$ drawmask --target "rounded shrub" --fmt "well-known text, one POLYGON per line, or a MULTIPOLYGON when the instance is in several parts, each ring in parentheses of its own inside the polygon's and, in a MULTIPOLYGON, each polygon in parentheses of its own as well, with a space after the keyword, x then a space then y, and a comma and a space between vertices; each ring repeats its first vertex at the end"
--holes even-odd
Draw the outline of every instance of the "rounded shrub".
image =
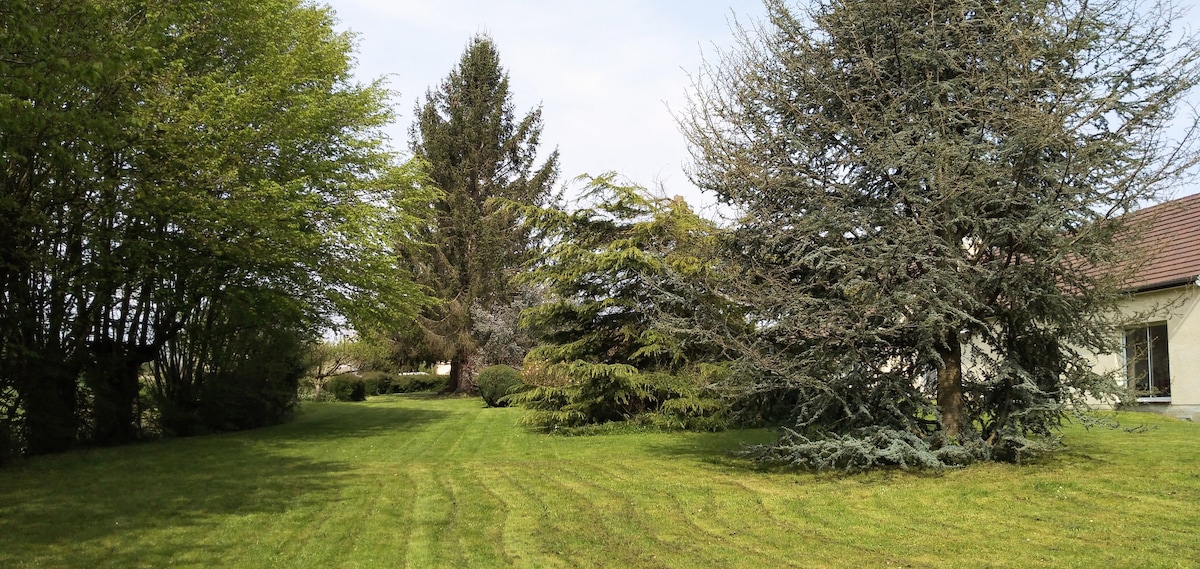
POLYGON ((362 377, 352 374, 343 374, 330 379, 326 386, 327 391, 332 394, 337 401, 364 401, 366 397, 366 385, 362 377))
POLYGON ((367 371, 357 374, 363 379, 366 396, 384 395, 392 393, 392 387, 396 380, 397 375, 380 371, 367 371))
POLYGON ((476 385, 481 396, 489 407, 500 407, 507 406, 507 401, 503 399, 507 395, 518 392, 524 387, 520 372, 509 365, 496 365, 485 368, 479 372, 476 378, 476 385))

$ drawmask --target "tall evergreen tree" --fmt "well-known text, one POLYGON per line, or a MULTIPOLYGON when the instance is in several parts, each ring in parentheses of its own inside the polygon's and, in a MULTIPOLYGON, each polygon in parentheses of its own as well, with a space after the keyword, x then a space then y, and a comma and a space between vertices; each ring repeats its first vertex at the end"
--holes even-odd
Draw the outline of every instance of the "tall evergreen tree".
POLYGON ((431 181, 446 194, 436 205, 435 223, 426 239, 430 246, 417 264, 423 280, 444 303, 425 314, 419 330, 409 335, 410 346, 415 346, 420 355, 451 361, 450 390, 471 389, 464 372, 476 349, 469 310, 474 303, 486 307, 511 298, 510 276, 528 257, 531 235, 510 208, 502 208, 498 200, 540 206, 549 199, 557 174, 557 150, 538 166, 537 152, 542 125, 540 108, 517 120, 514 114, 507 74, 501 66, 495 42, 483 35, 472 38, 460 61, 436 90, 427 91, 424 103, 416 106, 417 121, 411 129, 412 152, 428 162, 431 181))
POLYGON ((880 464, 942 464, 978 458, 1013 459, 1054 446, 1054 429, 1067 413, 1112 383, 1094 373, 1085 354, 1113 349, 1110 315, 1118 277, 1099 268, 1122 255, 1112 236, 1122 229, 1119 215, 1177 183, 1198 161, 1190 133, 1178 144, 1163 135, 1180 101, 1200 80, 1196 38, 1173 39, 1170 24, 1177 11, 1168 5, 1144 12, 1136 1, 818 0, 801 16, 780 0, 767 0, 768 19, 705 75, 685 123, 697 163, 693 179, 745 215, 726 252, 748 272, 731 294, 756 310, 757 332, 738 340, 746 391, 794 400, 794 427, 763 455, 808 466, 862 468, 880 464))

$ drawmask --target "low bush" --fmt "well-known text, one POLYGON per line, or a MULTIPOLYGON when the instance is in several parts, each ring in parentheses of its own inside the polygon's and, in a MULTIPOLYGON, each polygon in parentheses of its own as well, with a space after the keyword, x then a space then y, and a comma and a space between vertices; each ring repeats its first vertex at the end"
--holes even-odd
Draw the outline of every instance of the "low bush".
POLYGON ((475 380, 476 386, 484 402, 490 407, 503 407, 508 405, 507 396, 518 392, 524 388, 521 372, 508 365, 496 365, 485 368, 479 372, 475 380))
POLYGON ((543 367, 534 382, 529 390, 510 396, 509 401, 531 410, 522 422, 549 431, 587 433, 595 430, 596 426, 622 421, 645 428, 660 430, 694 430, 709 431, 722 430, 728 426, 726 406, 710 386, 719 366, 704 365, 694 366, 675 372, 642 372, 629 365, 575 362, 567 364, 551 364, 543 367))
POLYGON ((390 387, 390 393, 412 393, 419 392, 438 391, 445 387, 448 382, 448 376, 442 376, 426 373, 407 373, 394 376, 393 382, 390 387))
POLYGON ((365 400, 367 392, 366 388, 366 384, 363 378, 354 374, 343 374, 331 378, 326 385, 325 389, 338 401, 350 401, 352 402, 365 400))
POLYGON ((366 396, 384 395, 392 393, 392 386, 396 381, 397 376, 395 374, 379 371, 367 371, 356 374, 363 379, 366 396))

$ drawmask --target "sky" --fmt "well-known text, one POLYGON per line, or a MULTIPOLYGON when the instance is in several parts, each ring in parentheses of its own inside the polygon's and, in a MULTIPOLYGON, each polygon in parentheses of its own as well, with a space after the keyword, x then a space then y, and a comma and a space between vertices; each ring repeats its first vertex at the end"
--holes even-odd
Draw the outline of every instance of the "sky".
POLYGON ((750 24, 765 12, 759 0, 327 0, 339 19, 338 28, 357 33, 357 78, 364 81, 386 76, 389 87, 400 93, 393 101, 398 119, 389 132, 394 149, 408 151, 408 130, 418 98, 441 81, 458 62, 471 36, 482 32, 492 37, 499 49, 501 64, 508 71, 515 110, 520 117, 540 104, 543 114, 542 157, 557 147, 560 152, 560 183, 584 174, 597 175, 611 170, 642 186, 685 197, 692 206, 704 209, 716 201, 689 183, 685 170, 690 161, 687 145, 674 117, 686 110, 691 78, 700 69, 703 59, 735 44, 731 25, 735 20, 750 24))
MULTIPOLYGON (((472 35, 487 33, 498 46, 502 66, 508 71, 515 110, 519 117, 540 105, 543 113, 542 157, 555 148, 560 151, 560 183, 569 183, 578 175, 614 171, 633 182, 668 196, 681 195, 702 212, 716 213, 714 196, 703 193, 688 181, 689 151, 675 118, 687 109, 692 80, 706 58, 711 61, 735 45, 734 22, 751 25, 766 12, 760 0, 325 0, 336 12, 339 28, 357 34, 357 78, 365 82, 385 76, 388 86, 398 93, 393 102, 398 117, 389 131, 394 149, 408 153, 408 128, 413 120, 415 103, 454 68, 472 35)), ((1200 26, 1200 8, 1193 7, 1180 23, 1194 31, 1200 26)), ((1200 191, 1199 187, 1182 189, 1176 196, 1200 191)))

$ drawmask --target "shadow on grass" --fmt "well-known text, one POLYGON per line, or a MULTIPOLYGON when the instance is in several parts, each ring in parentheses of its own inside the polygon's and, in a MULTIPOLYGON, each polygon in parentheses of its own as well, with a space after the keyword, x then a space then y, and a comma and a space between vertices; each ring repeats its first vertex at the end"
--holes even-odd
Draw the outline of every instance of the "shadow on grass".
POLYGON ((831 470, 817 471, 779 462, 761 462, 754 459, 754 447, 769 444, 777 440, 777 433, 767 429, 746 429, 715 433, 696 434, 693 438, 672 440, 670 444, 659 444, 646 447, 650 452, 669 459, 695 462, 720 470, 731 470, 749 472, 802 476, 818 481, 850 480, 871 484, 901 482, 915 478, 938 478, 953 469, 939 471, 921 468, 884 467, 862 472, 850 472, 842 470, 831 470))
POLYGON ((87 567, 103 562, 114 567, 165 566, 181 556, 199 554, 206 558, 220 558, 222 545, 205 539, 231 516, 281 514, 308 501, 326 499, 347 481, 350 469, 346 464, 299 457, 286 457, 264 452, 262 446, 228 436, 218 445, 148 445, 117 451, 89 451, 57 460, 31 461, 10 472, 0 473, 5 482, 0 493, 0 531, 6 543, 0 555, 0 567, 17 565, 87 567))
POLYGON ((646 447, 650 453, 673 460, 683 460, 697 462, 723 468, 732 468, 750 470, 760 470, 767 468, 746 458, 743 453, 754 445, 764 444, 775 440, 777 434, 765 429, 748 429, 709 433, 679 433, 666 439, 667 443, 651 444, 646 447))
POLYGON ((302 531, 345 487, 364 484, 355 464, 322 459, 339 439, 413 430, 441 419, 445 413, 418 409, 341 405, 331 405, 303 411, 291 423, 259 430, 106 449, 88 450, 26 460, 0 471, 0 567, 27 566, 78 567, 158 567, 181 563, 220 567, 242 553, 264 523, 275 533, 264 539, 283 549, 289 532, 302 531))
MULTIPOLYGON (((285 442, 314 441, 380 435, 392 435, 406 431, 414 431, 446 419, 450 414, 444 411, 406 407, 378 406, 367 403, 311 403, 301 408, 294 420, 286 424, 253 433, 262 433, 264 440, 276 439, 285 442)), ((406 394, 405 399, 414 398, 406 394)))

